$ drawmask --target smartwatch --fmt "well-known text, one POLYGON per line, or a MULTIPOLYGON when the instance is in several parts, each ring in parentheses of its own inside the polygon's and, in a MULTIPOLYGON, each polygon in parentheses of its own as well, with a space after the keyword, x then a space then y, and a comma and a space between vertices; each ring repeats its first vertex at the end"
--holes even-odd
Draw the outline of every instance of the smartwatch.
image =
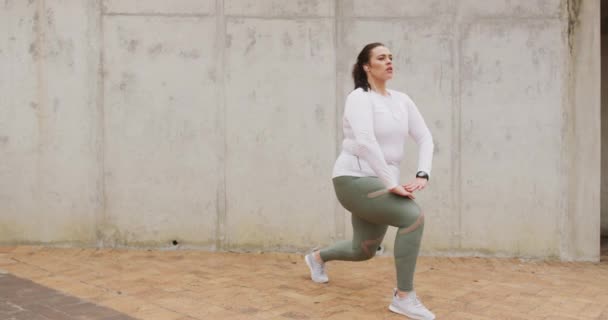
POLYGON ((429 175, 425 172, 423 171, 419 171, 418 173, 417 171, 416 178, 422 178, 427 180, 428 182, 429 178, 429 175))

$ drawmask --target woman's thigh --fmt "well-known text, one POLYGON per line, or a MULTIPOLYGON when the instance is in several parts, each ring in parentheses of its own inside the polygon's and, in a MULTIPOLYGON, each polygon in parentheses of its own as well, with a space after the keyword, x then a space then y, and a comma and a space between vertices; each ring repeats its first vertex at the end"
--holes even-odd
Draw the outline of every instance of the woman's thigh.
POLYGON ((389 225, 397 227, 407 227, 415 223, 420 215, 420 207, 410 198, 399 196, 389 192, 384 192, 385 188, 381 181, 376 177, 338 177, 334 179, 334 184, 337 196, 342 205, 354 215, 369 222, 380 225, 389 225))

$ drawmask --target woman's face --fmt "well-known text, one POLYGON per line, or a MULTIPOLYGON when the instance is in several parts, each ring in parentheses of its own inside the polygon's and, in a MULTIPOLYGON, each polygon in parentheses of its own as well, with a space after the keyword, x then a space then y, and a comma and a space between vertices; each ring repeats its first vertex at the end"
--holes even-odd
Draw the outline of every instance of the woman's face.
POLYGON ((392 55, 388 48, 382 46, 378 46, 371 51, 370 55, 370 59, 369 63, 365 66, 368 77, 374 78, 376 81, 380 81, 384 82, 388 80, 392 79, 393 75, 392 55))

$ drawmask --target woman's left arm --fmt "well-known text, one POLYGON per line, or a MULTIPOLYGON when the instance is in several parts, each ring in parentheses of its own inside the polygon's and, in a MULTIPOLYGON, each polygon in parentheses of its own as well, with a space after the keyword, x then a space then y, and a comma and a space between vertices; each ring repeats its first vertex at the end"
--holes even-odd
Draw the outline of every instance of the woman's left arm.
MULTIPOLYGON (((426 173, 427 177, 431 174, 434 147, 433 138, 423 118, 414 102, 410 99, 408 99, 407 107, 408 111, 408 125, 409 129, 408 134, 412 137, 419 147, 418 166, 418 172, 426 173)), ((428 178, 421 178, 417 177, 414 181, 404 185, 405 189, 411 192, 424 189, 424 188, 428 182, 428 178)))

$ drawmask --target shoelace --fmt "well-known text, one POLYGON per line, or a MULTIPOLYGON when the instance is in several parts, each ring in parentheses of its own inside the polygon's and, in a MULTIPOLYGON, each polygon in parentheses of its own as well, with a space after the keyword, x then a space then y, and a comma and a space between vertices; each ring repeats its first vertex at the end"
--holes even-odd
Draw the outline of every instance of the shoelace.
MULTIPOLYGON (((325 265, 322 263, 320 263, 316 261, 315 260, 314 267, 318 274, 324 274, 325 265)), ((314 260, 314 257, 313 258, 314 260)))
POLYGON ((423 306, 421 302, 417 297, 416 295, 411 295, 409 298, 412 303, 412 305, 416 306, 418 307, 423 306))

